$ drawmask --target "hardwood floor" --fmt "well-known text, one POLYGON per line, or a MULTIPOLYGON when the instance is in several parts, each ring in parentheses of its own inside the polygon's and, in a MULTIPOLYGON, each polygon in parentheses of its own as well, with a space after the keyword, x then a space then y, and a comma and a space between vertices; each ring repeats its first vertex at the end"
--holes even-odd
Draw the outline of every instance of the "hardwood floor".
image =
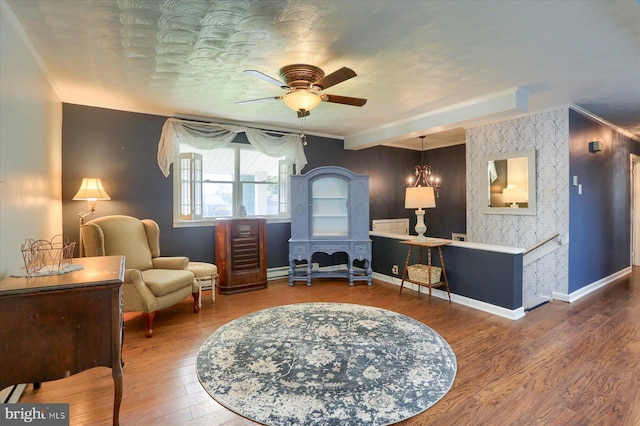
MULTIPOLYGON (((429 307, 426 294, 405 289, 400 297, 398 287, 374 280, 372 288, 360 283, 351 288, 344 280, 314 281, 312 288, 299 284, 290 289, 284 280, 270 282, 268 289, 233 295, 218 295, 214 304, 209 291, 203 292, 203 305, 199 314, 193 314, 189 300, 157 314, 153 339, 144 336, 144 322, 140 314, 126 314, 124 348, 124 391, 120 415, 121 425, 249 425, 256 424, 233 413, 216 403, 199 384, 195 370, 196 355, 202 342, 221 325, 250 312, 283 304, 319 301, 363 304, 384 308, 410 316, 430 326, 448 341, 457 357, 458 369, 454 385, 447 395, 427 411, 398 425, 640 425, 640 268, 633 273, 572 304, 553 301, 530 312, 521 320, 511 321, 436 298, 429 307)), ((108 368, 98 368, 61 380, 43 383, 39 390, 28 387, 20 402, 57 403, 70 403, 71 425, 108 425, 112 422, 113 382, 108 368)))

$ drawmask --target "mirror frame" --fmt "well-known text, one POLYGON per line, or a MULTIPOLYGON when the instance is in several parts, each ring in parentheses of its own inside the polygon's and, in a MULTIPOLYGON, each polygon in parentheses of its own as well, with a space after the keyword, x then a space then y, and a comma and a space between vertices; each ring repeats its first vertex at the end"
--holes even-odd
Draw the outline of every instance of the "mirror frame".
MULTIPOLYGON (((487 200, 482 195, 482 213, 487 214, 514 215, 536 215, 536 162, 535 158, 536 154, 535 150, 527 150, 521 151, 495 154, 484 156, 480 165, 480 172, 479 176, 486 176, 487 165, 488 161, 505 160, 511 158, 527 157, 528 191, 528 207, 524 208, 496 207, 490 207, 487 200)), ((488 194, 487 182, 483 181, 480 186, 481 190, 484 194, 488 194)))

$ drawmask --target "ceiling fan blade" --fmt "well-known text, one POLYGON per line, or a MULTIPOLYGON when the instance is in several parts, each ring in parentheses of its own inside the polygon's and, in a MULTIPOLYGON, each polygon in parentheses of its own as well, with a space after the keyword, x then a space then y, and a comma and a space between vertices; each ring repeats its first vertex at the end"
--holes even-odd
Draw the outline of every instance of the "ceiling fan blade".
POLYGON ((255 70, 244 70, 244 72, 255 77, 284 89, 290 88, 285 84, 285 83, 281 81, 267 75, 259 71, 255 70))
POLYGON ((322 93, 321 100, 327 102, 342 104, 361 107, 367 103, 367 99, 350 97, 341 96, 337 95, 323 94, 322 93))
POLYGON ((255 99, 251 100, 241 101, 236 102, 236 104, 242 104, 255 103, 282 99, 282 96, 274 96, 276 97, 271 97, 255 99))
POLYGON ((354 77, 358 75, 354 71, 345 67, 343 67, 338 70, 330 74, 325 76, 319 80, 313 83, 313 86, 320 86, 323 90, 354 77))

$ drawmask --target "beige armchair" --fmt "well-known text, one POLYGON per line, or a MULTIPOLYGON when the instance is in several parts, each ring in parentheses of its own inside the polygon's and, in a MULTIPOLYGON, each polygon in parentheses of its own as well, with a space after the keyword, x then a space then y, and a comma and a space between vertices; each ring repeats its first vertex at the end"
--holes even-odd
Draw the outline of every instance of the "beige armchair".
POLYGON ((159 227, 155 221, 148 219, 140 220, 131 216, 115 215, 95 219, 81 226, 81 242, 84 246, 84 252, 87 257, 98 256, 125 255, 124 297, 124 312, 143 312, 147 327, 146 336, 153 337, 153 323, 156 311, 176 304, 192 295, 194 312, 198 313, 199 284, 195 279, 193 273, 187 269, 189 261, 188 257, 160 257, 159 238, 159 227))

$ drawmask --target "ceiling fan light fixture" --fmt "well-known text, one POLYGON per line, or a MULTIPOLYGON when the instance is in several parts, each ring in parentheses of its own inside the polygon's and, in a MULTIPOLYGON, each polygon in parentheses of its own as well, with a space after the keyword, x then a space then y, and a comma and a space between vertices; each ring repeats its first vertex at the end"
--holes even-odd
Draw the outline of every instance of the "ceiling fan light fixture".
POLYGON ((306 111, 310 111, 316 107, 321 101, 321 97, 312 91, 311 90, 299 88, 292 91, 283 96, 283 99, 286 105, 291 109, 297 111, 303 110, 306 111))

